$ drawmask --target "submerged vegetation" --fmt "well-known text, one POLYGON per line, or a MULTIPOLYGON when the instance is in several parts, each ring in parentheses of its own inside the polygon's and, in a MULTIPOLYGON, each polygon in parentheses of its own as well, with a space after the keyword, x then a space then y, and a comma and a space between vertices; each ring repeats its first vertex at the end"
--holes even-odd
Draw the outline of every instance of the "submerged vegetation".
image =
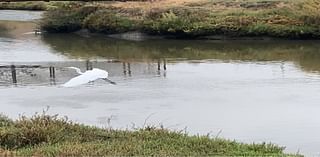
POLYGON ((153 155, 168 156, 206 156, 211 155, 234 156, 290 156, 283 153, 284 148, 271 144, 262 143, 260 144, 245 144, 219 138, 211 138, 208 136, 189 136, 183 132, 171 131, 163 128, 147 127, 141 129, 129 130, 104 129, 82 125, 71 122, 65 118, 60 118, 57 116, 51 116, 44 113, 33 116, 30 118, 22 116, 17 120, 12 120, 4 116, 0 116, 0 154, 16 156, 107 156, 149 156, 153 155))
POLYGON ((107 2, 85 3, 63 6, 51 10, 46 13, 41 23, 41 28, 49 32, 73 32, 82 29, 87 29, 91 32, 96 32, 110 34, 136 31, 154 35, 164 35, 169 37, 182 38, 209 38, 234 37, 271 37, 295 39, 308 39, 312 38, 319 39, 320 35, 319 14, 320 4, 318 0, 309 0, 289 1, 283 0, 277 1, 269 0, 265 1, 259 0, 252 0, 248 1, 244 0, 237 1, 223 0, 184 0, 180 1, 164 0, 153 2, 107 2))

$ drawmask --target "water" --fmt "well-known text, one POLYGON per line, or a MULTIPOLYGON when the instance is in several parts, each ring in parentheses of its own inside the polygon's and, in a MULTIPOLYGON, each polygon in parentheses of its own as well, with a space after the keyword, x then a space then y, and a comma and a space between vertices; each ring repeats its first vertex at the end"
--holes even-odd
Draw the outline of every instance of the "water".
POLYGON ((311 156, 319 155, 320 135, 320 104, 320 41, 190 41, 160 40, 132 41, 111 39, 104 36, 83 36, 71 34, 55 34, 38 36, 28 32, 32 31, 36 23, 29 20, 34 16, 22 18, 21 12, 13 11, 0 11, 0 88, 0 104, 1 112, 13 118, 17 118, 19 114, 30 115, 43 110, 50 105, 49 113, 68 117, 77 122, 105 127, 110 126, 117 128, 124 128, 141 127, 145 124, 161 124, 171 129, 186 129, 191 134, 204 134, 209 133, 213 136, 218 136, 245 142, 273 142, 287 147, 286 151, 293 153, 299 152, 311 156), (106 84, 103 80, 72 88, 64 88, 60 86, 73 77, 77 76, 76 71, 64 67, 70 66, 79 67, 83 70, 94 68, 100 68, 109 71, 111 80, 116 81, 117 85, 106 84), (20 21, 3 21, 17 18, 20 21), (50 72, 49 67, 54 68, 54 73, 50 72))

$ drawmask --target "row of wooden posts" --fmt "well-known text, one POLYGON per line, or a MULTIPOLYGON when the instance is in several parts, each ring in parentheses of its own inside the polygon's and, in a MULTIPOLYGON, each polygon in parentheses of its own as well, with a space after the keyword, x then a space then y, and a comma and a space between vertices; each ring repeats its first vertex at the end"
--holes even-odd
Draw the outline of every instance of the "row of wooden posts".
MULTIPOLYGON (((15 84, 18 82, 17 79, 17 74, 16 69, 23 68, 48 68, 49 70, 49 77, 51 81, 51 82, 55 82, 56 74, 56 68, 52 66, 47 67, 43 67, 38 65, 11 65, 7 66, 0 66, 0 70, 2 68, 8 69, 12 69, 11 70, 12 83, 15 84)), ((124 62, 122 63, 123 67, 123 73, 125 76, 127 75, 131 77, 132 73, 131 68, 131 64, 127 62, 124 62)), ((88 70, 92 70, 93 66, 91 62, 87 61, 86 64, 86 69, 88 70)), ((157 65, 157 69, 160 74, 161 68, 161 62, 162 61, 158 60, 157 65)), ((167 69, 167 67, 166 60, 163 60, 163 70, 166 71, 167 69)))
MULTIPOLYGON (((17 78, 16 69, 17 67, 15 65, 11 65, 10 68, 11 69, 12 83, 16 84, 17 82, 17 78)), ((50 72, 49 77, 52 79, 56 78, 55 77, 55 68, 52 66, 50 66, 49 69, 49 74, 50 72)), ((18 68, 26 68, 28 66, 18 66, 18 68)), ((31 68, 35 68, 35 66, 30 66, 32 67, 28 67, 31 68)))

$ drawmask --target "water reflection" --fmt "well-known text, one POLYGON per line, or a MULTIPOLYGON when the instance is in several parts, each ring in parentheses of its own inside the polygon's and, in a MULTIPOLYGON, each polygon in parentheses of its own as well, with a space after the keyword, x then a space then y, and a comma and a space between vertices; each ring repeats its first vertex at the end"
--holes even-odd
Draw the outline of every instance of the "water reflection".
POLYGON ((37 26, 35 22, 30 22, 12 21, 1 21, 0 19, 0 37, 6 37, 8 38, 21 39, 26 37, 22 34, 25 34, 31 32, 35 31, 34 30, 37 26))
POLYGON ((8 31, 6 27, 0 24, 0 36, 2 37, 7 36, 7 33, 8 31))
POLYGON ((34 21, 41 18, 43 11, 30 11, 14 10, 0 10, 1 16, 0 15, 0 20, 9 21, 34 21))
POLYGON ((94 57, 111 58, 129 62, 135 60, 147 62, 150 60, 158 60, 167 59, 173 61, 182 60, 211 60, 209 59, 221 60, 225 62, 234 61, 248 61, 252 62, 261 61, 289 61, 293 62, 304 70, 310 72, 320 72, 320 41, 206 41, 190 41, 158 40, 150 40, 141 42, 120 40, 112 39, 100 36, 88 37, 83 37, 76 35, 67 35, 55 34, 53 35, 44 35, 42 40, 56 50, 56 52, 74 58, 90 58, 94 57))

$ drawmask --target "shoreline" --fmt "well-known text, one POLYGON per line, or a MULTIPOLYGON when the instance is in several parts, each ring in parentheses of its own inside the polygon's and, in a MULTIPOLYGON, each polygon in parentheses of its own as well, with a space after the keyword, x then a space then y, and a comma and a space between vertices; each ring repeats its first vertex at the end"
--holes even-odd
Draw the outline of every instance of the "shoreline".
MULTIPOLYGON (((266 36, 254 37, 247 36, 237 37, 226 36, 220 35, 205 36, 194 38, 187 38, 171 36, 161 35, 151 35, 143 32, 135 31, 120 33, 113 34, 95 33, 90 32, 85 29, 84 29, 71 33, 81 36, 86 36, 84 37, 93 36, 104 36, 110 38, 125 40, 131 41, 135 41, 156 40, 161 40, 159 39, 166 40, 189 40, 210 41, 260 41, 300 41, 298 40, 305 41, 320 41, 320 38, 314 38, 298 39, 282 38, 270 37, 266 36)), ((51 34, 60 34, 58 33, 48 33, 51 34)))
MULTIPOLYGON (((17 8, 20 10, 31 10, 35 8, 34 4, 46 11, 39 24, 40 28, 44 31, 50 33, 72 33, 86 30, 91 33, 100 34, 104 34, 111 37, 120 38, 138 38, 133 40, 147 39, 151 38, 199 40, 320 40, 320 15, 317 11, 320 7, 314 0, 302 0, 298 2, 290 2, 282 0, 278 1, 264 1, 254 0, 249 2, 242 0, 238 2, 223 2, 216 0, 211 1, 205 0, 183 0, 187 2, 181 4, 171 5, 164 3, 171 0, 164 0, 159 2, 119 2, 97 3, 57 2, 43 2, 36 4, 27 2, 19 8, 18 3, 10 3, 12 9, 17 8), (310 7, 317 10, 309 9, 310 7), (300 9, 299 13, 296 9, 300 9)), ((6 3, 0 3, 0 9, 4 7, 6 3)))
POLYGON ((282 0, 278 1, 267 1, 253 0, 249 2, 244 0, 235 2, 212 0, 214 1, 202 0, 183 0, 177 4, 172 4, 171 0, 164 0, 157 2, 124 2, 102 3, 74 5, 69 6, 47 11, 44 15, 40 25, 42 29, 50 33, 66 33, 75 32, 82 29, 86 29, 93 33, 105 34, 113 36, 118 36, 124 33, 138 32, 145 36, 149 36, 179 39, 203 39, 220 40, 249 39, 277 39, 300 40, 320 39, 320 15, 316 9, 320 9, 320 5, 313 0, 302 0, 298 2, 291 2, 282 0), (300 9, 299 13, 296 9, 300 9))

